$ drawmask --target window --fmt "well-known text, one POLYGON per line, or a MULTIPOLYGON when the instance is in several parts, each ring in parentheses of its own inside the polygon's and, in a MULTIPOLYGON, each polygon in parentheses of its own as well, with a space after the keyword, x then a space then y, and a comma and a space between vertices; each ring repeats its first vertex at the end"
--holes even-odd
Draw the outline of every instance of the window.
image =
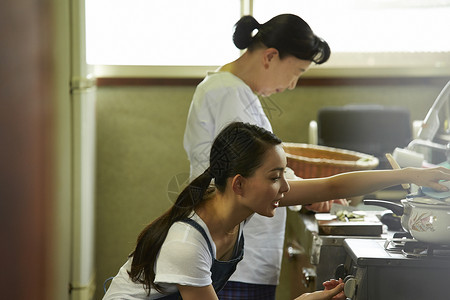
POLYGON ((232 34, 232 20, 238 20, 240 16, 240 0, 225 1, 217 0, 165 0, 161 1, 151 0, 86 0, 86 24, 87 60, 89 64, 134 65, 166 65, 170 66, 217 65, 236 57, 240 53, 230 41, 232 34))
POLYGON ((295 1, 285 0, 277 0, 277 6, 268 11, 271 0, 259 0, 254 2, 253 13, 255 17, 264 21, 272 16, 280 13, 291 12, 304 18, 314 31, 328 42, 332 50, 332 55, 329 61, 321 67, 330 70, 336 68, 348 68, 345 72, 349 75, 354 74, 356 68, 371 68, 373 72, 385 68, 394 69, 394 72, 413 72, 417 74, 427 74, 431 72, 449 74, 450 60, 450 39, 446 38, 450 24, 450 0, 444 0, 299 0, 295 1))
POLYGON ((273 0, 160 0, 86 0, 86 29, 87 59, 89 64, 100 65, 96 69, 100 76, 116 72, 134 74, 141 72, 149 76, 204 76, 204 71, 233 60, 239 56, 239 52, 232 42, 233 25, 243 13, 251 12, 261 23, 278 14, 287 12, 297 14, 307 21, 315 32, 329 43, 333 53, 330 61, 323 65, 314 67, 308 74, 334 76, 357 75, 364 69, 370 74, 381 73, 412 75, 450 75, 450 41, 447 37, 450 26, 450 0, 277 0, 275 6, 273 0))
POLYGON ((316 0, 277 0, 277 5, 269 11, 266 7, 270 6, 271 0, 259 0, 254 3, 254 17, 266 20, 276 14, 290 12, 298 15, 305 19, 315 32, 329 42, 330 46, 337 52, 429 52, 450 51, 450 39, 445 37, 449 35, 450 21, 450 1, 434 0, 316 0))

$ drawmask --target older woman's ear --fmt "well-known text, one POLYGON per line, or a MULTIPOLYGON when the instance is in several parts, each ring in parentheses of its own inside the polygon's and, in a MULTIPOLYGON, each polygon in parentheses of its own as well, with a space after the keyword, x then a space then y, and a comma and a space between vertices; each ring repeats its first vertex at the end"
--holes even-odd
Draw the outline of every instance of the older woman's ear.
POLYGON ((263 51, 263 58, 262 56, 263 64, 267 70, 267 67, 268 69, 270 63, 275 57, 279 56, 279 52, 277 49, 273 48, 268 48, 263 51))

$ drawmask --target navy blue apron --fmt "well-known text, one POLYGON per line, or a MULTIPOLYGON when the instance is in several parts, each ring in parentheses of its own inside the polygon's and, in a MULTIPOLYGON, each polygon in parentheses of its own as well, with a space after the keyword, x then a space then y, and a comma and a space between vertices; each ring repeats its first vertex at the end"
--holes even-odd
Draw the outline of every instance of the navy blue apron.
MULTIPOLYGON (((211 274, 212 284, 217 294, 223 287, 224 287, 228 280, 234 272, 236 268, 238 262, 242 260, 243 256, 244 249, 244 237, 242 233, 239 239, 239 244, 235 245, 232 258, 227 261, 220 261, 215 259, 211 244, 209 239, 204 229, 195 221, 191 219, 182 220, 182 221, 191 225, 201 233, 205 239, 208 245, 209 250, 213 259, 211 270, 212 276, 211 274)), ((180 293, 178 292, 173 294, 167 295, 157 299, 160 300, 175 300, 182 299, 180 293)))

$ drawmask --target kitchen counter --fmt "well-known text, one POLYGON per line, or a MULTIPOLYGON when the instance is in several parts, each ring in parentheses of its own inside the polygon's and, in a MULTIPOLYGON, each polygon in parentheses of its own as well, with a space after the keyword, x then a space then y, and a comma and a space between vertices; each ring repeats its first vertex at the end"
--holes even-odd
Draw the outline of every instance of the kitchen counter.
POLYGON ((380 227, 380 235, 373 236, 373 231, 371 236, 359 235, 326 235, 320 234, 320 229, 314 213, 308 212, 296 212, 288 210, 288 218, 286 232, 286 244, 288 255, 292 260, 296 255, 297 264, 296 268, 298 273, 295 277, 301 278, 302 292, 306 292, 324 288, 321 283, 335 277, 336 266, 345 262, 346 254, 343 243, 346 238, 358 238, 362 239, 379 238, 386 238, 390 234, 386 231, 382 232, 380 227), (302 265, 297 265, 300 260, 302 265))

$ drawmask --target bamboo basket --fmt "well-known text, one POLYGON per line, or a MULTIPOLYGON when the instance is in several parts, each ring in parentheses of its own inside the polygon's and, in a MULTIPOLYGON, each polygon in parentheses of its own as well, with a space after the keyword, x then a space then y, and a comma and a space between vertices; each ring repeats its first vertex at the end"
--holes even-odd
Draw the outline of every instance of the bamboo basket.
POLYGON ((283 143, 283 147, 286 153, 287 159, 287 166, 293 170, 296 175, 302 178, 316 178, 329 176, 345 172, 363 170, 368 170, 376 168, 380 161, 374 156, 354 151, 330 147, 299 143, 283 143))

